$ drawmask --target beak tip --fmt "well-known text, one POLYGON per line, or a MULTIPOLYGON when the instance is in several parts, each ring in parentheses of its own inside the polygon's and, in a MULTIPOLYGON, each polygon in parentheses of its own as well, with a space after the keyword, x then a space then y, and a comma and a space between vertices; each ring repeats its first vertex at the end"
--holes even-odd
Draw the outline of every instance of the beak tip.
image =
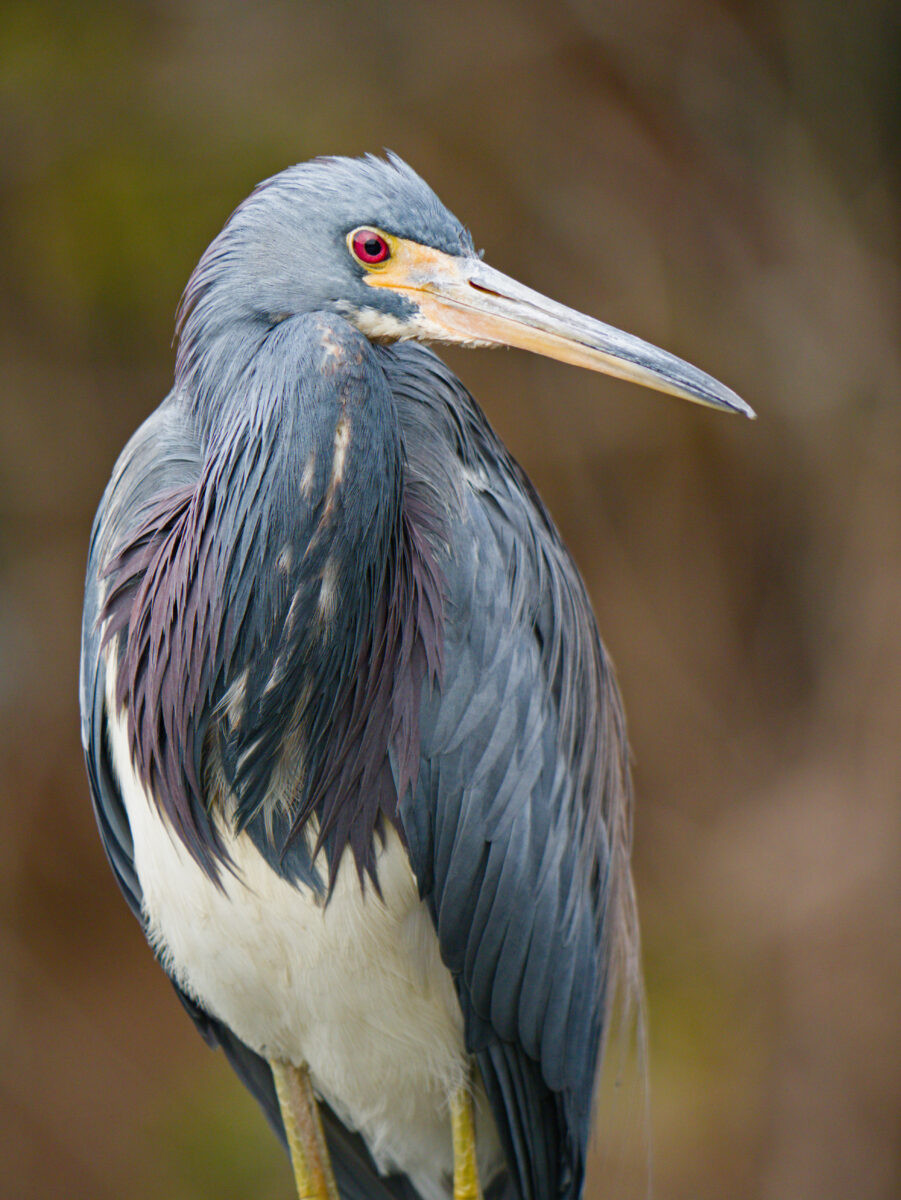
POLYGON ((717 397, 720 407, 729 412, 741 415, 751 420, 756 420, 757 414, 738 394, 722 385, 718 385, 719 393, 717 397))
POLYGON ((739 401, 739 405, 736 407, 736 411, 750 420, 757 420, 757 413, 745 402, 736 397, 739 401))

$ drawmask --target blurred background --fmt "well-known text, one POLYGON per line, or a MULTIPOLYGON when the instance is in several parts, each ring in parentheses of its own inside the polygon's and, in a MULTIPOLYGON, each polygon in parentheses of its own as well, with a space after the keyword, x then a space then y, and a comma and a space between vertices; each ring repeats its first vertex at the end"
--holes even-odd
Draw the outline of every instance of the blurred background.
POLYGON ((760 413, 751 425, 519 353, 447 353, 547 500, 586 578, 626 695, 638 791, 635 858, 649 999, 655 1195, 663 1200, 887 1200, 901 1195, 901 873, 901 408, 899 404, 899 6, 891 0, 694 0, 377 3, 25 2, 0 4, 0 1019, 0 1156, 4 1194, 15 1198, 289 1200, 289 1169, 251 1100, 196 1036, 117 893, 94 830, 78 738, 76 684, 82 579, 90 521, 120 445, 169 388, 174 307, 195 260, 256 181, 311 155, 394 148, 469 226, 492 264, 539 289, 689 358, 737 389, 760 413))

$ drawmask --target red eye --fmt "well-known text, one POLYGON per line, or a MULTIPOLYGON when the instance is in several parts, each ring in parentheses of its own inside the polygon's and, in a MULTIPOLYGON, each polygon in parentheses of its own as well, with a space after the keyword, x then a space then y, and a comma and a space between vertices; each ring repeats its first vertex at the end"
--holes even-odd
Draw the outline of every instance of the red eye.
POLYGON ((361 228, 353 233, 351 240, 352 251, 358 260, 366 264, 377 264, 386 261, 391 255, 390 246, 384 237, 375 230, 367 228, 361 228))

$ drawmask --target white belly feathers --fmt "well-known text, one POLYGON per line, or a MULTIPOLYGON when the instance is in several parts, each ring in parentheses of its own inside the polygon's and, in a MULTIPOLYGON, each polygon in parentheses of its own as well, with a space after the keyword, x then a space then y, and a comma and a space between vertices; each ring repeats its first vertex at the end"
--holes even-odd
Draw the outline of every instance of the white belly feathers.
MULTIPOLYGON (((427 1200, 445 1200, 453 1167, 448 1099, 466 1080, 469 1067, 463 1041, 462 1018, 450 974, 440 960, 436 935, 397 833, 390 829, 377 857, 382 899, 370 885, 363 894, 351 855, 346 853, 328 906, 310 889, 295 887, 274 873, 246 834, 222 833, 236 870, 221 872, 221 889, 208 878, 164 822, 133 768, 124 714, 110 720, 112 754, 134 839, 135 862, 150 939, 167 969, 184 989, 261 1056, 308 1064, 315 1089, 348 1125, 362 1134, 381 1171, 404 1171, 427 1200)), ((476 1088, 477 1142, 483 1184, 500 1166, 500 1147, 481 1084, 476 1088)), ((115 713, 111 683, 108 693, 109 711, 115 713)))

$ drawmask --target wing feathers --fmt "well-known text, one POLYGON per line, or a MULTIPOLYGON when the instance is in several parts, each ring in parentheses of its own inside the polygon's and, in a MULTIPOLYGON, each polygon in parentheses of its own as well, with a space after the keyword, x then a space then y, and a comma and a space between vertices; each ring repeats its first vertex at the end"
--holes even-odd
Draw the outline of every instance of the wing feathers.
POLYGON ((506 1150, 515 1192, 524 1200, 575 1200, 581 1193, 596 1068, 605 1016, 606 982, 618 941, 632 933, 627 920, 619 927, 609 897, 612 883, 628 866, 622 849, 629 792, 618 700, 579 576, 528 482, 502 449, 472 399, 426 350, 402 345, 392 352, 397 374, 394 383, 410 470, 447 500, 447 523, 436 557, 446 587, 445 670, 439 694, 425 697, 421 715, 422 771, 414 794, 401 807, 414 870, 435 918, 442 955, 455 977, 469 1048, 475 1053, 506 1150))

